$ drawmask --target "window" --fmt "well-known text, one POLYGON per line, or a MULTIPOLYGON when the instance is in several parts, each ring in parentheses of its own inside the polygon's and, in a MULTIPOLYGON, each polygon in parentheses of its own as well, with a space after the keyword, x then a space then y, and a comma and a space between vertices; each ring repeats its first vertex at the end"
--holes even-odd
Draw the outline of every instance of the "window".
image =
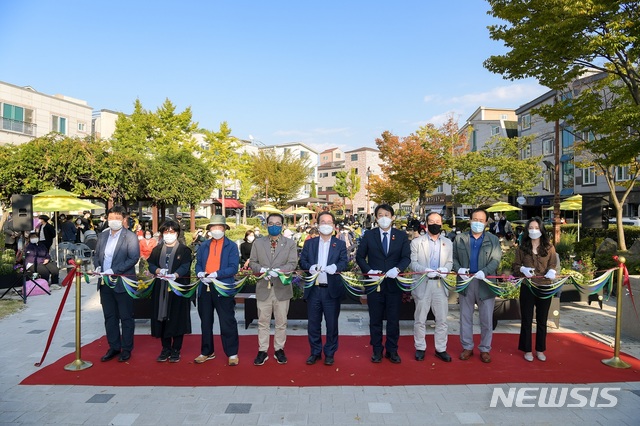
POLYGON ((436 189, 436 191, 434 192, 442 193, 444 192, 443 185, 444 184, 440 184, 436 189))
POLYGON ((334 177, 332 176, 336 176, 337 172, 331 172, 331 176, 334 177))
POLYGON ((506 120, 508 119, 508 115, 506 114, 502 114, 501 117, 502 120, 506 120))
POLYGON ((56 115, 52 115, 52 131, 57 132, 62 134, 66 134, 66 118, 57 116, 56 115))
POLYGON ((86 124, 83 122, 78 122, 78 131, 81 132, 85 132, 86 130, 86 124))
POLYGON ((547 155, 555 153, 554 152, 554 140, 552 139, 546 139, 542 141, 543 155, 547 155))
POLYGON ((324 155, 322 158, 323 161, 327 161, 328 160, 328 156, 324 155))
POLYGON ((562 152, 568 152, 573 150, 573 146, 575 141, 575 136, 573 133, 573 129, 570 127, 568 127, 563 129, 562 134, 562 152))
POLYGON ((554 175, 553 177, 554 171, 552 170, 547 170, 543 172, 543 180, 542 187, 544 191, 551 192, 554 190, 552 184, 554 180, 554 175))
POLYGON ((305 151, 300 151, 300 157, 301 159, 305 159, 309 157, 309 153, 305 151))
POLYGON ((531 156, 531 144, 528 144, 523 148, 522 153, 522 158, 525 159, 530 158, 531 156))
POLYGON ((500 134, 500 127, 495 125, 494 125, 492 126, 491 127, 491 136, 494 136, 500 134))
POLYGON ((358 159, 358 154, 351 154, 351 161, 357 161, 358 159))
POLYGON ((324 172, 326 173, 320 173, 320 176, 318 177, 323 178, 328 177, 328 172, 324 172))
POLYGON ((526 129, 530 129, 531 127, 531 118, 530 114, 526 114, 522 116, 521 121, 521 127, 523 130, 526 129))
POLYGON ((477 131, 475 130, 473 130, 472 135, 472 143, 471 150, 472 152, 476 152, 477 150, 477 131))
POLYGON ((29 135, 34 135, 36 126, 33 122, 33 110, 4 103, 2 110, 2 129, 22 133, 29 135))
POLYGON ((615 171, 615 181, 624 181, 629 180, 629 167, 627 166, 616 166, 615 171))
POLYGON ((291 150, 289 149, 291 148, 285 148, 283 149, 284 155, 284 156, 288 156, 289 155, 291 150))
POLYGON ((336 159, 340 159, 341 158, 341 154, 340 153, 336 153, 335 156, 336 159))
POLYGON ((326 191, 332 191, 333 189, 333 187, 332 186, 328 186, 326 189, 326 191))
POLYGON ((561 171, 562 189, 569 188, 574 188, 574 165, 572 161, 566 161, 561 164, 561 171))
POLYGON ((322 191, 322 187, 318 186, 317 191, 320 192, 322 191))
POLYGON ((592 167, 584 168, 582 170, 583 181, 583 185, 596 185, 596 180, 595 169, 592 165, 592 167))

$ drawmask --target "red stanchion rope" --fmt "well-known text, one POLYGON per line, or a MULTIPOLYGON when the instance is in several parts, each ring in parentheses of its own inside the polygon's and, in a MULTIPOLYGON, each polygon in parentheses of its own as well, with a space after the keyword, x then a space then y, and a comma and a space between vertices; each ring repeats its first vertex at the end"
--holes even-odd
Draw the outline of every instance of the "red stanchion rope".
MULTIPOLYGON (((622 267, 623 279, 622 287, 626 287, 629 293, 630 298, 637 318, 640 321, 636 307, 630 283, 630 279, 628 271, 626 264, 619 262, 619 258, 616 254, 613 258, 618 263, 618 267, 622 267)), ((622 295, 618 295, 618 297, 622 297, 622 295)))
POLYGON ((36 367, 40 367, 44 361, 48 352, 60 318, 69 293, 72 286, 73 281, 78 271, 78 267, 73 260, 69 260, 69 264, 73 265, 74 267, 67 275, 61 284, 65 289, 61 302, 52 325, 46 345, 42 356, 40 361, 34 364, 36 367))

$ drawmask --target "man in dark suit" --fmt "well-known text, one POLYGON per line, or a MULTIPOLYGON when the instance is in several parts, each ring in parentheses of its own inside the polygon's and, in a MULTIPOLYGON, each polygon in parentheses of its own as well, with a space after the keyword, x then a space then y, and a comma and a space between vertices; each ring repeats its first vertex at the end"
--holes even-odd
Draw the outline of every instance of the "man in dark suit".
POLYGON ((402 301, 402 290, 397 286, 396 277, 408 267, 411 261, 411 253, 407 234, 391 227, 395 217, 393 208, 387 204, 381 204, 376 207, 374 214, 379 226, 365 233, 361 241, 356 254, 356 261, 363 274, 377 276, 385 273, 386 277, 376 290, 371 292, 367 296, 367 301, 370 318, 370 341, 373 351, 371 361, 375 363, 381 363, 383 350, 382 339, 383 319, 386 313, 387 322, 385 347, 386 351, 385 357, 393 363, 400 363, 401 359, 398 354, 399 324, 400 309, 402 301))
POLYGON ((121 275, 134 280, 136 275, 135 268, 140 256, 138 237, 132 232, 123 228, 123 222, 126 216, 126 210, 121 206, 115 206, 107 211, 109 231, 99 233, 94 258, 95 271, 101 275, 98 281, 98 290, 105 320, 105 326, 109 349, 101 359, 102 362, 109 361, 119 354, 119 361, 124 362, 130 358, 133 347, 134 326, 133 309, 133 300, 126 291, 120 277, 121 275), (104 275, 108 276, 105 284, 104 275))
POLYGON ((300 267, 311 274, 320 273, 314 285, 304 290, 304 298, 307 302, 308 316, 308 337, 311 350, 311 354, 306 362, 309 366, 321 359, 322 348, 321 327, 323 313, 325 318, 327 333, 324 349, 325 359, 325 365, 334 365, 334 355, 338 347, 338 319, 340 311, 340 302, 345 290, 341 277, 337 273, 346 270, 348 263, 347 251, 345 242, 333 236, 335 228, 335 219, 332 213, 324 211, 318 215, 317 220, 319 227, 320 237, 305 241, 300 258, 300 267))

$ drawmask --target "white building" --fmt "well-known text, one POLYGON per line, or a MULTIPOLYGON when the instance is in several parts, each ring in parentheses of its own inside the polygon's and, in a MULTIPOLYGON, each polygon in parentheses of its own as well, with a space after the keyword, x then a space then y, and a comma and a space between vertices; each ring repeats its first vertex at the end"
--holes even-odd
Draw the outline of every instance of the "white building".
POLYGON ((85 101, 58 94, 54 95, 49 95, 38 92, 30 86, 21 87, 0 81, 0 110, 2 121, 0 128, 0 144, 21 144, 55 131, 69 137, 85 137, 91 135, 92 115, 92 109, 85 101))

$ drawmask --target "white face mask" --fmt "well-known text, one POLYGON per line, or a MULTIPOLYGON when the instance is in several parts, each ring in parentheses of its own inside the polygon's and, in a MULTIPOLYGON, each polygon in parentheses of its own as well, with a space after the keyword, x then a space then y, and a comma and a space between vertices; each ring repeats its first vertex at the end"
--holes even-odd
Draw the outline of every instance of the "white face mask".
POLYGON ((145 235, 145 239, 149 240, 150 239, 153 237, 150 235, 145 235))
POLYGON ((123 221, 121 220, 109 220, 108 222, 110 230, 116 231, 120 230, 123 226, 123 221))
POLYGON ((39 241, 39 239, 37 238, 31 238, 30 241, 32 244, 37 244, 39 241))
POLYGON ((541 237, 542 233, 540 230, 536 229, 529 229, 528 231, 529 233, 529 237, 534 240, 537 239, 538 239, 541 237))
POLYGON ((211 233, 212 238, 218 240, 224 237, 224 231, 220 230, 212 230, 211 233))
POLYGON ((176 242, 178 235, 177 233, 167 233, 163 234, 163 239, 166 244, 172 244, 176 242))
POLYGON ((381 217, 377 219, 377 222, 380 227, 384 229, 391 227, 392 219, 389 217, 384 216, 386 217, 381 217))
POLYGON ((320 225, 318 228, 319 232, 324 235, 330 235, 333 233, 334 227, 331 225, 326 224, 324 225, 320 225))
POLYGON ((255 237, 253 236, 248 236, 247 238, 247 242, 252 243, 255 239, 255 237))

